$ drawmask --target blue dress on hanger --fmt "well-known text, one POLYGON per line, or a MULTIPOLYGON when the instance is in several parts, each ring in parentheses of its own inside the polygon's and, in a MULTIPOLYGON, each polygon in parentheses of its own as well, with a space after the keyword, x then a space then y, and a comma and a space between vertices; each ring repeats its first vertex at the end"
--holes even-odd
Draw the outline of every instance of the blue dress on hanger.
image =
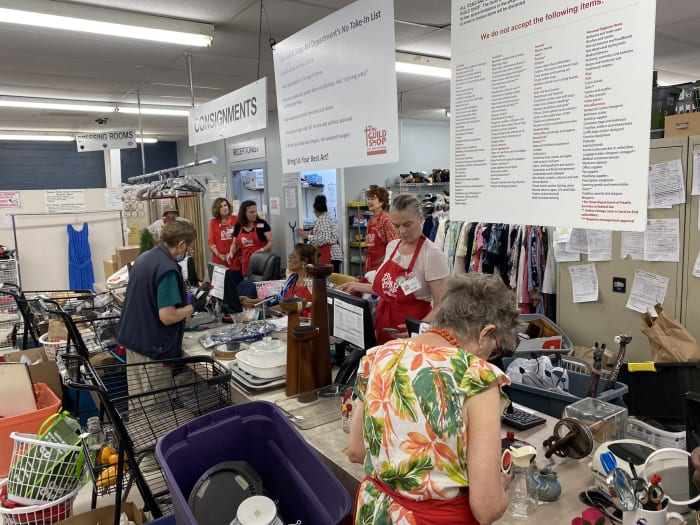
POLYGON ((70 224, 67 225, 69 261, 69 284, 71 290, 77 290, 86 289, 93 290, 93 286, 95 281, 90 247, 88 240, 88 223, 86 222, 81 230, 77 230, 70 224))

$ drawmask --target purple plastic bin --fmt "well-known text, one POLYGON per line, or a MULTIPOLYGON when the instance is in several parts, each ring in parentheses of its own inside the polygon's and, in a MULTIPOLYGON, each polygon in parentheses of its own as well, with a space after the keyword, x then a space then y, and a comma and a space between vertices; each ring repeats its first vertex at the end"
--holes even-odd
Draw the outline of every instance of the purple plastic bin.
POLYGON ((278 511, 284 523, 295 523, 298 519, 305 525, 325 525, 340 524, 351 511, 351 500, 349 494, 313 449, 274 403, 256 401, 229 407, 203 415, 170 432, 158 441, 155 454, 162 468, 174 505, 177 525, 197 524, 187 501, 192 490, 201 475, 214 465, 226 461, 247 461, 262 478, 265 494, 278 502, 278 511))

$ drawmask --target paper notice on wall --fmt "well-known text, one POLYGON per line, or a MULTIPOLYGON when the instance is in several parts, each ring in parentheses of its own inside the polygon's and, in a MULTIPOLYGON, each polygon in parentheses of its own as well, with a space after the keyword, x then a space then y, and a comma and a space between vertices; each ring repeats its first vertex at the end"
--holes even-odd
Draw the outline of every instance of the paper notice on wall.
POLYGON ((700 250, 697 255, 693 266, 692 275, 700 278, 700 250))
POLYGON ((693 175, 691 195, 700 195, 700 150, 695 150, 693 153, 693 175))
POLYGON ((589 302, 597 301, 599 288, 597 274, 595 264, 585 264, 569 267, 572 284, 573 300, 574 303, 589 302))
POLYGON ((602 230, 587 230, 587 248, 588 260, 589 262, 600 261, 608 261, 612 260, 612 231, 602 230))
POLYGON ((0 209, 9 208, 20 208, 21 206, 20 191, 4 191, 0 193, 0 209))
POLYGON ((86 207, 85 202, 85 194, 84 190, 45 190, 44 192, 46 211, 50 213, 69 213, 85 211, 86 207))
POLYGON ((626 307, 632 310, 642 313, 647 312, 654 309, 654 305, 664 303, 666 293, 669 281, 668 277, 650 273, 645 271, 637 270, 635 273, 630 294, 627 302, 626 307))
POLYGON ((578 228, 576 228, 571 230, 570 237, 569 241, 568 241, 566 250, 570 252, 581 253, 587 253, 588 249, 587 234, 587 230, 578 228))
POLYGON ((672 161, 649 165, 649 208, 665 208, 677 204, 681 204, 685 202, 685 185, 681 160, 677 159, 672 161))
POLYGON ((624 259, 629 256, 633 260, 644 260, 644 256, 645 236, 644 232, 622 232, 621 239, 621 258, 624 259))
POLYGON ((456 220, 519 224, 540 224, 626 231, 643 231, 646 223, 647 180, 649 163, 649 115, 640 109, 651 107, 650 90, 633 89, 629 86, 648 86, 652 77, 656 3, 643 0, 615 1, 554 2, 550 0, 496 1, 454 0, 451 4, 451 137, 450 218, 456 220))
POLYGON ((278 197, 271 197, 270 200, 270 215, 274 216, 278 216, 281 214, 280 205, 280 198, 278 197))
POLYGON ((286 187, 284 190, 284 197, 285 209, 292 209, 297 207, 297 199, 296 188, 290 187, 286 187))
POLYGON ((571 234, 572 229, 567 227, 556 227, 554 234, 554 243, 565 243, 569 242, 571 234))
POLYGON ((12 219, 13 215, 12 213, 4 213, 3 216, 3 223, 4 227, 8 228, 12 228, 13 224, 13 223, 12 219))
POLYGON ((553 245, 553 251, 556 262, 580 262, 580 252, 571 252, 567 251, 568 243, 556 243, 556 241, 553 245))
POLYGON ((652 261, 679 262, 680 241, 679 234, 679 218, 667 218, 648 220, 647 229, 644 235, 644 261, 652 261))
POLYGON ((211 282, 212 288, 209 293, 210 296, 223 300, 224 296, 224 288, 225 274, 227 270, 226 267, 219 265, 214 265, 212 273, 212 280, 211 282))
POLYGON ((209 195, 212 200, 220 197, 226 199, 228 187, 227 182, 219 179, 215 179, 211 178, 209 182, 209 195))
POLYGON ((288 188, 295 188, 300 185, 300 177, 299 173, 293 172, 295 173, 282 173, 283 187, 288 188))
POLYGON ((122 198, 122 191, 118 189, 106 189, 104 194, 105 204, 105 209, 110 210, 123 210, 124 208, 122 198))

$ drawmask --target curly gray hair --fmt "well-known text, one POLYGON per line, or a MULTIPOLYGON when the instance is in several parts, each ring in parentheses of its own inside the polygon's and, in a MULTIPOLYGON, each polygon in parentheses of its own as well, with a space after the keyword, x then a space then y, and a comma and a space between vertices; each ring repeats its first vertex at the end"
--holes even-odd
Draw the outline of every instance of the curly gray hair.
POLYGON ((451 276, 441 297, 440 307, 431 326, 449 330, 460 339, 478 341, 481 329, 488 324, 494 324, 496 328, 493 334, 501 348, 515 349, 519 313, 514 292, 506 286, 500 277, 487 274, 471 273, 451 276))

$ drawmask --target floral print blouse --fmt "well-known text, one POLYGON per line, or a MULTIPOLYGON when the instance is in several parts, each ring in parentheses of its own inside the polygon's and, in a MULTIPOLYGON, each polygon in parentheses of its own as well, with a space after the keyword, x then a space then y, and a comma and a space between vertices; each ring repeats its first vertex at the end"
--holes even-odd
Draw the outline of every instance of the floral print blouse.
MULTIPOLYGON (((367 451, 364 465, 366 474, 381 481, 405 497, 417 500, 455 498, 469 485, 467 470, 467 453, 468 432, 463 418, 462 407, 466 398, 480 393, 495 382, 500 386, 509 384, 510 380, 501 370, 476 356, 454 347, 439 347, 417 343, 410 340, 395 340, 369 350, 360 363, 355 391, 364 408, 363 437, 367 451)), ((356 524, 376 523, 413 524, 412 514, 377 489, 372 483, 364 482, 360 487, 356 505, 356 524)), ((502 392, 501 397, 503 404, 508 400, 502 392)))

